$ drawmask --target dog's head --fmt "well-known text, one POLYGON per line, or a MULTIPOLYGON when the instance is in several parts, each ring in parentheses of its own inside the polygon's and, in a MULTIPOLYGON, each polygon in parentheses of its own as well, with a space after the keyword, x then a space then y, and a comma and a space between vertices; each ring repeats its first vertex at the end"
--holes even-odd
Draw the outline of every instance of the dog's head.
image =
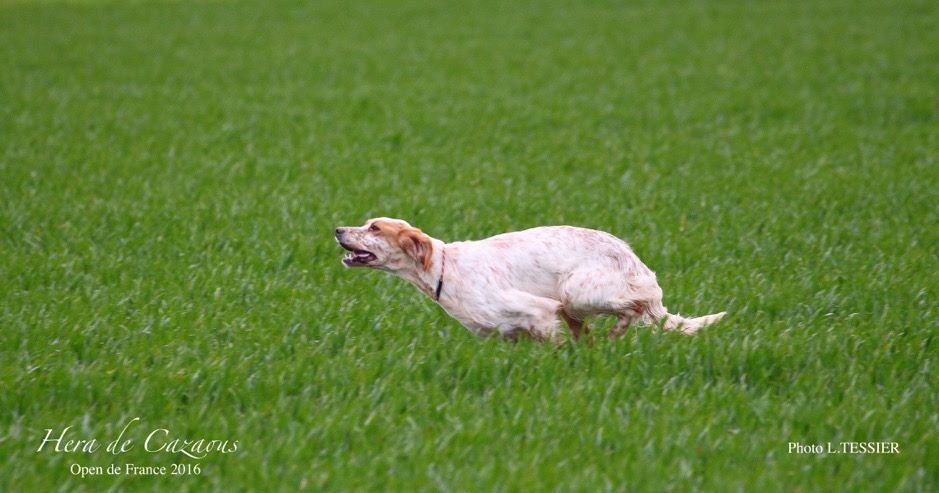
POLYGON ((351 252, 341 260, 347 267, 369 267, 394 272, 406 269, 417 268, 425 270, 430 269, 433 247, 431 239, 419 229, 402 220, 387 218, 369 219, 362 227, 338 227, 335 231, 335 237, 340 246, 351 252))

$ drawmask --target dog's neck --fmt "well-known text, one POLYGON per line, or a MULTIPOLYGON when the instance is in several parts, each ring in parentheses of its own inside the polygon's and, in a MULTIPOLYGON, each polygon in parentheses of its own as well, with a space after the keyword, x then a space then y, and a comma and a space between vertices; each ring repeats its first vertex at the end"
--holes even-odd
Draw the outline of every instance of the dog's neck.
POLYGON ((446 244, 442 241, 431 238, 432 247, 431 260, 429 268, 425 270, 422 265, 415 264, 414 268, 398 270, 396 274, 414 285, 422 292, 434 299, 439 301, 436 296, 438 287, 443 280, 441 276, 445 273, 446 265, 446 256, 445 252, 446 244))

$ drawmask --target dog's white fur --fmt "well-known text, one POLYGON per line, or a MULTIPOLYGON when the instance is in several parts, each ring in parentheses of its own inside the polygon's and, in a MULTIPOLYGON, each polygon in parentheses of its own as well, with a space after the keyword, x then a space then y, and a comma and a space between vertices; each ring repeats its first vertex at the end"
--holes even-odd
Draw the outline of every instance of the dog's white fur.
POLYGON ((561 334, 558 316, 565 319, 575 338, 579 337, 585 320, 592 315, 615 315, 619 320, 610 333, 611 338, 621 335, 635 321, 661 323, 663 327, 690 334, 721 319, 725 312, 694 318, 687 318, 668 313, 654 272, 644 265, 625 242, 605 232, 568 226, 541 227, 497 235, 483 240, 448 243, 430 237, 400 219, 378 218, 369 220, 363 227, 337 227, 336 240, 346 249, 357 253, 342 259, 347 266, 364 266, 387 271, 402 277, 433 298, 439 281, 442 285, 438 303, 452 316, 478 335, 498 334, 513 339, 520 333, 527 333, 539 340, 558 340, 561 334))

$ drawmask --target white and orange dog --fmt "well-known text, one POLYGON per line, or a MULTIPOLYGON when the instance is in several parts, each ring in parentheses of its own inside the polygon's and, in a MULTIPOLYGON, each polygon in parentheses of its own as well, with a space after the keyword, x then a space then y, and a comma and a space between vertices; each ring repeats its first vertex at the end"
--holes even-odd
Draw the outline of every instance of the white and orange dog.
POLYGON ((541 227, 497 235, 483 240, 445 243, 398 219, 376 218, 359 227, 341 227, 334 230, 337 242, 351 253, 342 259, 348 267, 371 267, 398 275, 438 302, 448 313, 478 335, 498 334, 511 339, 526 333, 539 340, 560 341, 559 315, 565 320, 575 338, 579 338, 587 318, 596 315, 613 315, 619 320, 609 334, 612 339, 621 335, 636 321, 659 323, 666 329, 674 329, 688 335, 721 319, 725 312, 694 318, 686 318, 667 312, 654 272, 645 266, 625 242, 605 232, 568 226, 541 227))

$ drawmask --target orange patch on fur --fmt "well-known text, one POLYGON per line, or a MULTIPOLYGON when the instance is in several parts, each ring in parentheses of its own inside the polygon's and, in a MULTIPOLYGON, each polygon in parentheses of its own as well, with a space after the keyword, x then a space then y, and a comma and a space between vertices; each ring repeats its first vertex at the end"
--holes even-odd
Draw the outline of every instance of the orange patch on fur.
POLYGON ((386 221, 377 220, 371 223, 379 227, 378 234, 392 238, 396 241, 398 246, 407 254, 421 264, 424 270, 429 270, 431 266, 433 247, 430 237, 423 233, 420 229, 386 221))

